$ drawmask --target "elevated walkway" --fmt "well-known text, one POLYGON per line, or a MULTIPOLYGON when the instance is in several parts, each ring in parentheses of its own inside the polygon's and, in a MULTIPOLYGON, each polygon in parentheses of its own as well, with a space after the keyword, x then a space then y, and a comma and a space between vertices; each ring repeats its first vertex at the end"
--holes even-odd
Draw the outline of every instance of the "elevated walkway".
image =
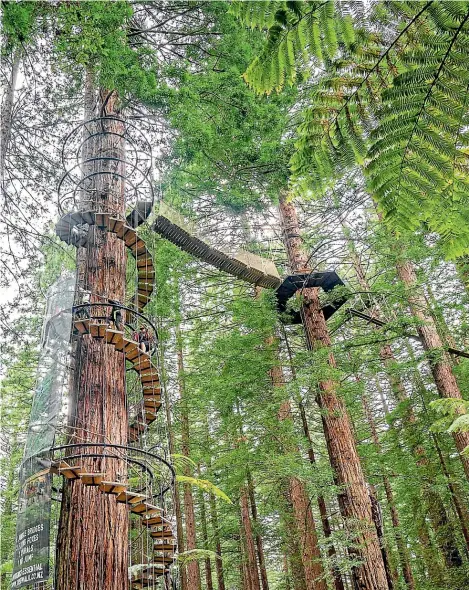
MULTIPOLYGON (((273 261, 261 257, 244 250, 239 250, 234 256, 216 249, 199 237, 196 227, 185 220, 180 214, 164 203, 160 202, 153 227, 154 231, 174 244, 182 250, 215 267, 242 280, 259 286, 276 290, 277 308, 280 313, 285 313, 288 301, 300 289, 310 287, 321 287, 326 293, 338 286, 344 286, 344 282, 340 278, 335 271, 315 272, 304 274, 291 275, 282 280, 273 261)), ((326 320, 347 301, 344 296, 322 307, 326 320)), ((284 318, 285 323, 294 324, 301 324, 300 312, 293 312, 284 318)))
POLYGON ((281 284, 281 279, 274 263, 270 260, 261 257, 244 250, 239 250, 234 256, 214 248, 197 235, 196 228, 170 207, 161 201, 153 227, 154 231, 180 248, 201 260, 223 271, 249 283, 263 287, 275 289, 281 284))

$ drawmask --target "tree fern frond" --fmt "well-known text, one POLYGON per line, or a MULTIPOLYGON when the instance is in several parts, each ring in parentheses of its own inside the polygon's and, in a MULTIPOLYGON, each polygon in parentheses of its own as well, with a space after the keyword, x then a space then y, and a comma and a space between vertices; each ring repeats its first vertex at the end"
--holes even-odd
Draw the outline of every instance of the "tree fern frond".
MULTIPOLYGON (((321 60, 325 48, 327 57, 332 58, 338 49, 338 33, 344 32, 349 40, 353 38, 353 24, 349 18, 345 25, 341 15, 335 11, 335 4, 332 0, 316 1, 308 0, 304 2, 290 2, 280 3, 276 6, 275 21, 269 28, 266 42, 263 52, 249 66, 244 75, 244 79, 256 92, 269 94, 274 90, 280 91, 286 83, 291 84, 299 72, 301 65, 305 60, 304 55, 307 47, 308 54, 321 60), (280 74, 275 85, 271 84, 272 61, 278 61, 276 69, 280 74)), ((247 8, 241 9, 237 7, 236 11, 237 16, 246 22, 247 8)), ((256 17, 252 17, 252 10, 249 10, 251 22, 257 22, 256 17)))
POLYGON ((219 488, 211 482, 207 480, 181 475, 177 475, 176 479, 178 482, 195 486, 218 497, 228 503, 232 505, 232 502, 228 496, 219 488))
POLYGON ((274 25, 275 19, 275 15, 279 9, 285 5, 285 2, 277 0, 252 0, 248 2, 241 0, 232 0, 229 7, 229 11, 246 25, 252 28, 264 29, 268 29, 274 25))

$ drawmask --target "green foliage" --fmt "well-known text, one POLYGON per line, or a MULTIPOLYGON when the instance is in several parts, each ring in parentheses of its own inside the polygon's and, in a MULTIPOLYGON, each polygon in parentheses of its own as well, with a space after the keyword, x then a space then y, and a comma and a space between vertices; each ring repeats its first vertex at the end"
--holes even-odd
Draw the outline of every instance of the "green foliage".
POLYGON ((214 41, 202 75, 185 66, 167 68, 165 72, 167 83, 161 85, 153 100, 148 101, 148 106, 159 110, 168 118, 173 128, 178 131, 173 147, 170 173, 165 180, 164 188, 165 200, 183 208, 185 203, 190 203, 199 196, 210 197, 214 203, 238 213, 250 207, 261 208, 267 200, 277 201, 279 188, 285 185, 288 174, 287 165, 289 145, 283 138, 289 109, 296 95, 293 91, 265 100, 246 87, 241 76, 253 56, 253 49, 259 47, 260 32, 237 28, 235 18, 226 12, 226 7, 212 2, 208 10, 217 18, 217 29, 222 35, 214 41))
POLYGON ((55 236, 47 236, 41 247, 41 253, 44 259, 44 263, 38 274, 38 279, 39 287, 43 293, 58 279, 64 270, 70 271, 74 271, 76 266, 75 259, 75 247, 65 245, 55 236))
MULTIPOLYGON (((469 401, 453 398, 446 398, 432 401, 430 405, 438 414, 443 415, 441 419, 436 421, 432 426, 432 430, 439 432, 445 431, 450 434, 460 432, 465 432, 469 431, 469 401)), ((462 451, 462 455, 469 455, 469 446, 462 451)))
POLYGON ((206 492, 208 492, 230 504, 232 503, 229 497, 219 488, 211 482, 207 480, 192 477, 183 475, 177 475, 175 480, 181 483, 188 484, 197 487, 206 492))
POLYGON ((244 74, 245 81, 258 92, 269 94, 274 90, 278 92, 286 85, 291 85, 302 78, 305 69, 311 67, 311 60, 318 64, 325 60, 331 60, 337 52, 340 40, 347 46, 353 45, 355 38, 354 27, 350 15, 342 13, 341 4, 330 0, 322 1, 308 1, 302 2, 295 1, 289 2, 276 1, 262 2, 233 2, 231 11, 250 27, 267 28, 267 37, 263 50, 252 62, 244 74))
POLYGON ((461 2, 455 15, 453 3, 433 5, 429 15, 435 25, 423 27, 417 43, 404 49, 399 54, 401 72, 394 78, 392 86, 383 92, 378 125, 372 133, 367 166, 370 189, 377 199, 386 217, 399 227, 415 231, 422 222, 440 235, 446 252, 451 257, 459 256, 469 250, 469 202, 467 198, 469 183, 467 176, 467 99, 469 83, 469 74, 462 64, 469 50, 469 3, 461 2))
POLYGON ((4 42, 3 47, 4 53, 9 53, 16 48, 25 47, 29 42, 33 34, 36 20, 38 13, 44 10, 42 3, 31 1, 27 1, 17 2, 11 1, 2 3, 2 29, 4 42))
POLYGON ((10 572, 12 568, 15 534, 17 501, 19 488, 18 479, 18 470, 23 457, 24 434, 26 430, 32 401, 37 363, 37 352, 34 345, 29 345, 23 340, 21 347, 15 351, 7 350, 11 347, 4 346, 2 350, 2 366, 5 372, 0 387, 0 397, 2 401, 2 411, 1 422, 3 454, 0 458, 0 469, 3 481, 0 498, 1 510, 2 514, 1 519, 0 550, 2 558, 2 574, 10 572), (15 357, 12 362, 7 356, 15 357))
MULTIPOLYGON (((467 103, 469 80, 464 61, 469 49, 469 3, 435 2, 417 3, 378 3, 375 13, 368 23, 357 19, 352 23, 353 12, 342 19, 331 3, 302 3, 299 15, 294 7, 277 6, 272 8, 286 15, 269 28, 265 47, 246 70, 245 79, 259 92, 267 92, 298 80, 293 64, 298 62, 300 52, 306 52, 305 66, 315 72, 315 81, 307 94, 291 166, 294 193, 318 197, 339 177, 356 165, 364 167, 370 192, 376 200, 385 218, 395 231, 414 231, 423 226, 439 235, 444 253, 452 259, 469 252, 469 213, 467 167, 467 103), (329 52, 321 54, 313 40, 308 43, 306 35, 296 34, 306 22, 309 8, 321 31, 321 46, 329 46, 329 52), (376 22, 384 26, 397 22, 393 40, 376 33, 376 22), (316 65, 322 66, 322 73, 315 69, 316 65), (332 18, 334 26, 328 26, 332 18)), ((237 9, 241 18, 256 25, 257 21, 248 9, 237 9)))
POLYGON ((90 69, 95 73, 97 81, 104 89, 117 90, 121 97, 136 96, 142 100, 148 100, 156 92, 156 75, 154 70, 146 65, 153 54, 152 50, 142 45, 130 47, 126 29, 133 13, 130 3, 123 1, 113 2, 111 11, 108 1, 94 1, 78 3, 61 3, 56 15, 56 26, 59 33, 56 39, 55 48, 64 70, 74 74, 77 67, 90 69))
MULTIPOLYGON (((322 298, 325 303, 347 293, 350 305, 384 315, 386 327, 371 326, 366 320, 350 319, 343 308, 328 322, 334 345, 306 350, 301 326, 279 327, 273 291, 254 295, 252 288, 199 264, 147 228, 140 228, 156 266, 157 289, 145 311, 158 324, 162 381, 171 423, 172 455, 182 505, 183 492, 193 494, 198 549, 180 554, 179 566, 192 560, 216 560, 224 566, 226 588, 240 588, 240 564, 244 562, 238 496, 249 488, 257 504, 253 532, 262 536, 271 590, 295 587, 291 570, 301 571, 288 484, 293 476, 305 484, 317 528, 322 561, 329 572, 333 563, 351 580, 352 567, 359 562, 347 555, 354 542, 351 530, 358 523, 342 518, 337 509, 337 486, 321 428, 324 412, 317 405, 319 386, 329 378, 349 415, 366 480, 373 486, 382 510, 384 544, 398 578, 395 587, 405 588, 397 540, 401 539, 409 556, 417 590, 459 590, 467 586, 464 567, 444 567, 440 537, 450 531, 463 556, 464 540, 454 505, 454 491, 463 499, 467 486, 450 437, 436 435, 468 428, 467 401, 441 400, 430 407, 442 417, 429 431, 436 415, 427 409, 436 395, 428 365, 443 359, 447 345, 428 353, 405 345, 421 323, 408 315, 408 292, 396 279, 395 263, 404 253, 420 264, 422 285, 442 277, 438 294, 443 321, 449 317, 457 345, 467 337, 467 309, 451 265, 442 265, 441 250, 428 237, 437 194, 444 195, 455 175, 464 183, 466 116, 461 98, 465 73, 457 55, 466 34, 466 2, 378 2, 372 21, 365 24, 346 2, 213 2, 202 5, 209 19, 210 46, 200 62, 184 58, 160 70, 156 91, 151 81, 154 54, 130 42, 123 32, 132 17, 129 2, 106 12, 106 3, 60 3, 53 26, 57 25, 57 52, 67 72, 79 77, 89 65, 103 86, 116 87, 124 98, 142 95, 144 107, 171 126, 172 154, 162 162, 164 198, 184 214, 226 212, 223 225, 236 221, 233 212, 261 211, 264 215, 275 217, 272 205, 288 178, 287 161, 293 151, 293 129, 301 121, 292 162, 293 188, 305 198, 298 203, 308 252, 314 252, 319 269, 330 263, 331 250, 343 261, 349 282, 358 259, 347 256, 346 242, 336 242, 336 219, 344 220, 354 205, 355 192, 363 192, 361 180, 352 187, 334 181, 359 165, 371 184, 398 177, 401 164, 406 179, 425 161, 434 185, 432 194, 428 182, 401 203, 399 182, 375 190, 382 210, 392 224, 401 206, 414 218, 405 221, 413 239, 396 243, 396 234, 376 222, 374 210, 361 200, 351 217, 358 216, 357 232, 347 235, 369 257, 370 288, 351 284, 322 298), (260 97, 242 80, 247 67, 260 54, 264 60, 248 71, 264 88, 260 97), (332 536, 325 538, 316 499, 324 498, 332 526, 332 536), (435 523, 429 510, 439 497, 446 523, 435 523), (383 345, 393 345, 394 359, 383 359, 383 345), (316 209, 311 197, 324 196, 324 209, 316 209), (232 10, 249 27, 236 28, 232 10), (394 136, 402 131, 401 143, 410 142, 406 154, 394 136), (298 90, 272 91, 298 82, 298 90), (223 551, 223 561, 215 551, 217 535, 223 551), (333 351, 338 366, 330 365, 330 353, 333 351), (446 60, 444 56, 452 39, 456 37, 446 60), (264 65, 271 77, 261 77, 264 65)), ((17 493, 17 467, 34 383, 35 347, 24 344, 39 324, 23 317, 11 333, 16 332, 24 350, 9 339, 5 354, 8 366, 3 388, 6 420, 1 429, 9 435, 7 456, 0 458, 6 488, 2 496, 2 556, 11 564, 17 493)), ((42 290, 53 281, 63 268, 73 268, 74 249, 57 250, 57 243, 45 245, 46 266, 38 282, 42 290)), ((274 225, 265 232, 280 265, 286 262, 274 225)), ((464 393, 469 381, 463 360, 454 370, 464 393)), ((159 429, 150 428, 145 438, 150 449, 159 429)), ((460 240, 440 232, 449 250, 460 240)), ((440 223, 459 224, 442 211, 440 223)), ((246 213, 242 224, 248 234, 252 220, 246 213)))

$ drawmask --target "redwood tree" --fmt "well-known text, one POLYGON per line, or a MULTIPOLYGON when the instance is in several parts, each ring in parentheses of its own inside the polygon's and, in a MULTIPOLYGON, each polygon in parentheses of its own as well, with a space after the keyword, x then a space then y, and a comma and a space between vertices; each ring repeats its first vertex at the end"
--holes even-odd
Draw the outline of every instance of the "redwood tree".
MULTIPOLYGON (((128 541, 129 519, 127 505, 118 502, 110 495, 102 494, 97 487, 87 487, 74 480, 65 482, 57 543, 57 587, 61 590, 81 588, 89 590, 106 588, 125 590, 128 586, 128 541)), ((88 334, 79 337, 74 346, 75 363, 70 389, 70 406, 69 411, 70 443, 108 443, 126 445, 128 441, 128 423, 125 378, 125 357, 102 339, 97 339, 88 334)), ((99 303, 108 300, 123 302, 125 297, 126 249, 124 241, 103 229, 92 225, 86 246, 79 249, 77 256, 78 288, 91 292, 90 303, 99 303)), ((97 176, 96 190, 87 194, 87 199, 92 199, 92 210, 111 213, 123 219, 125 211, 124 180, 110 181, 108 175, 97 176)), ((109 481, 126 480, 126 464, 116 459, 83 459, 80 466, 88 472, 103 472, 109 481)), ((106 153, 122 159, 124 148, 121 138, 116 142, 115 136, 102 134, 100 141, 95 141, 95 155, 106 153)), ((99 102, 105 115, 120 116, 117 93, 100 89, 99 102)), ((115 120, 113 131, 122 134, 122 124, 115 120)))
MULTIPOLYGON (((361 562, 353 570, 356 587, 369 590, 374 589, 384 590, 388 588, 388 584, 378 536, 373 521, 372 505, 358 454, 350 420, 345 405, 338 392, 338 383, 328 377, 318 384, 317 403, 321 409, 323 426, 329 457, 334 473, 336 483, 340 488, 338 499, 341 513, 351 530, 353 541, 353 547, 349 547, 350 554, 358 557, 361 562)), ((302 302, 302 319, 308 344, 312 351, 330 347, 331 341, 319 298, 318 288, 305 288, 301 290, 302 302)), ((309 273, 311 269, 307 257, 302 249, 302 242, 298 217, 294 206, 283 194, 280 199, 280 211, 283 234, 291 270, 295 273, 309 273)), ((335 360, 332 352, 328 352, 328 364, 335 369, 335 360)))

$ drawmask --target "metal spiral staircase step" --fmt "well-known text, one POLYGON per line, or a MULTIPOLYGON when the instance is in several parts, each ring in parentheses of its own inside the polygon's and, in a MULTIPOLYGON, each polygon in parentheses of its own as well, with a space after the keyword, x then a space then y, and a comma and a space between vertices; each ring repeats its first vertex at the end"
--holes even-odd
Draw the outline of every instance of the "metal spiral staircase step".
POLYGON ((79 319, 74 321, 75 333, 82 335, 90 334, 94 338, 105 339, 107 343, 112 345, 119 351, 123 352, 125 357, 131 364, 131 369, 137 373, 142 387, 142 399, 137 416, 132 417, 129 426, 128 434, 130 442, 136 442, 147 429, 150 424, 156 420, 158 412, 162 405, 161 398, 161 388, 158 369, 153 363, 150 355, 141 350, 138 343, 126 337, 122 331, 109 328, 105 323, 97 323, 90 319, 79 319))
POLYGON ((82 481, 85 486, 100 486, 105 476, 105 474, 101 473, 81 473, 80 476, 81 481, 82 481))
POLYGON ((176 549, 175 538, 172 528, 172 524, 163 516, 164 512, 162 508, 149 502, 148 496, 139 492, 129 491, 127 483, 109 481, 105 479, 106 475, 100 472, 83 472, 81 467, 77 465, 72 465, 63 460, 51 464, 48 470, 53 474, 61 476, 68 480, 80 480, 84 486, 97 488, 103 494, 115 496, 117 502, 127 505, 130 513, 139 516, 143 525, 149 528, 150 537, 155 541, 153 547, 155 563, 163 563, 169 565, 174 561, 174 553, 176 549), (172 555, 168 556, 169 551, 172 555))
MULTIPOLYGON (((163 509, 153 504, 148 496, 140 492, 130 490, 127 483, 108 480, 106 473, 86 471, 80 466, 69 464, 64 460, 50 466, 50 471, 71 481, 80 481, 83 486, 94 488, 103 494, 115 497, 115 501, 126 506, 130 514, 138 516, 142 526, 146 527, 154 543, 151 562, 130 579, 131 590, 152 587, 157 579, 169 572, 169 567, 175 560, 174 554, 177 548, 171 522, 165 518, 163 509)), ((125 221, 105 212, 82 211, 65 215, 56 225, 56 232, 60 239, 77 247, 86 246, 91 227, 95 226, 112 234, 122 241, 134 257, 137 271, 135 300, 137 309, 140 313, 150 300, 154 290, 155 270, 152 258, 143 239, 137 234, 136 229, 150 216, 152 202, 140 201, 127 217, 125 221)), ((142 399, 134 408, 137 414, 129 419, 128 436, 129 441, 136 443, 152 422, 156 420, 157 414, 161 407, 161 387, 158 368, 154 365, 151 355, 141 350, 138 343, 126 337, 123 331, 111 328, 108 323, 91 318, 77 317, 73 324, 75 335, 102 339, 124 354, 125 359, 130 365, 128 369, 136 372, 141 385, 142 399)))
POLYGON ((126 247, 130 249, 137 262, 137 276, 139 285, 136 295, 138 308, 140 312, 150 300, 154 289, 153 281, 155 277, 153 261, 143 239, 139 237, 135 229, 140 223, 136 226, 128 225, 123 220, 113 217, 111 213, 88 211, 69 213, 62 217, 56 225, 56 233, 61 240, 76 247, 85 246, 88 240, 89 227, 94 225, 115 235, 125 243, 126 247))
POLYGON ((162 528, 164 529, 153 530, 150 532, 150 536, 154 539, 162 540, 164 542, 168 540, 174 539, 174 536, 172 530, 168 528, 162 528))
POLYGON ((147 567, 149 568, 144 568, 136 574, 131 578, 131 590, 139 590, 144 588, 153 587, 157 579, 169 571, 167 568, 162 567, 157 569, 153 566, 147 567))

